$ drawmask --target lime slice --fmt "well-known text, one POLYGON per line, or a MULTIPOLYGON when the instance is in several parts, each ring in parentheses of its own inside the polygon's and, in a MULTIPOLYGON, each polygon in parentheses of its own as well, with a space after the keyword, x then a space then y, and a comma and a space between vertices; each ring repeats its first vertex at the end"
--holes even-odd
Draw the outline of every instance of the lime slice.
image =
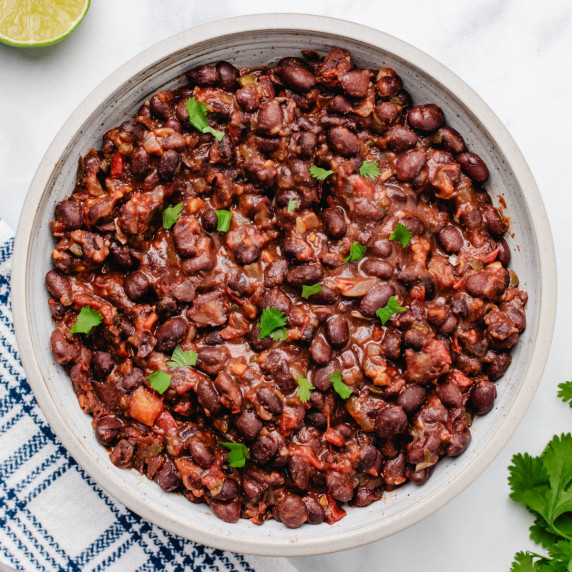
POLYGON ((0 42, 19 47, 31 47, 44 46, 56 43, 65 38, 78 26, 85 16, 89 8, 90 0, 0 0, 0 42))

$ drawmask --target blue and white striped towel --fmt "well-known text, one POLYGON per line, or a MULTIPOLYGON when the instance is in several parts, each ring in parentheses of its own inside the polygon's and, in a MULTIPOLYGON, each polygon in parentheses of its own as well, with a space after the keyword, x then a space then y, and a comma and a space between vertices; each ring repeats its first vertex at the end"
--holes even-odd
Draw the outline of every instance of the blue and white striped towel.
POLYGON ((173 535, 141 518, 111 498, 83 472, 67 452, 49 427, 32 394, 19 358, 14 336, 9 299, 10 268, 13 240, 11 230, 0 220, 0 571, 5 565, 28 571, 89 571, 112 570, 123 572, 136 571, 173 571, 296 572, 286 559, 245 556, 203 546, 173 535))

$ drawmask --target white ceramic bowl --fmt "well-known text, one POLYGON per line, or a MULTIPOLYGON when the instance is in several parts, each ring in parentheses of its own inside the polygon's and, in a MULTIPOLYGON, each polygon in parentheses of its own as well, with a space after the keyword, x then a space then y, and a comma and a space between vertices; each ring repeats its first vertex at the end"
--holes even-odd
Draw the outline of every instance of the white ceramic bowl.
POLYGON ((449 502, 483 471, 512 435, 534 396, 549 350, 555 314, 556 276, 553 245, 545 211, 532 175, 511 136, 485 103, 453 73, 419 50, 382 32, 344 21, 314 16, 274 14, 234 18, 189 30, 157 44, 125 64, 95 89, 66 122, 43 158, 28 193, 17 232, 12 270, 12 299, 15 328, 23 364, 36 397, 51 426, 73 457, 104 489, 135 512, 170 531, 195 541, 229 550, 267 555, 312 555, 351 548, 383 538, 417 522, 449 502), (498 382, 498 397, 493 412, 477 418, 472 428, 473 441, 460 457, 441 460, 430 480, 423 486, 406 485, 366 508, 350 508, 346 517, 333 525, 308 526, 292 531, 272 519, 259 527, 246 520, 231 525, 216 518, 205 505, 194 505, 181 496, 163 492, 158 485, 133 471, 121 470, 112 465, 105 449, 95 441, 90 417, 82 412, 63 368, 53 361, 48 339, 53 326, 43 279, 51 265, 50 254, 53 244, 49 229, 56 203, 74 188, 78 156, 99 145, 104 132, 133 115, 143 100, 156 91, 180 85, 183 72, 199 64, 228 60, 239 66, 261 66, 308 48, 324 53, 335 46, 350 50, 357 65, 375 68, 390 66, 397 70, 416 103, 435 102, 444 109, 448 123, 463 134, 471 151, 478 153, 487 163, 492 174, 487 187, 495 202, 503 195, 511 222, 513 266, 529 296, 527 329, 513 352, 513 362, 506 375, 498 382))

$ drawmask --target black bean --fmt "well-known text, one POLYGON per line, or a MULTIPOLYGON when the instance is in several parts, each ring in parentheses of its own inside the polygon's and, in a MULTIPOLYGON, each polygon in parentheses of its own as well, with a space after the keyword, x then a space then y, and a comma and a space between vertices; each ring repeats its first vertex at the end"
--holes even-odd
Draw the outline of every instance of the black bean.
POLYGON ((74 200, 63 200, 56 205, 55 213, 57 221, 61 223, 66 230, 73 230, 81 228, 84 223, 84 214, 82 205, 78 202, 74 200))
POLYGON ((495 384, 489 381, 482 381, 473 387, 471 392, 470 401, 475 413, 482 415, 488 413, 493 408, 495 399, 497 394, 495 384))
POLYGON ((117 440, 124 425, 123 421, 115 415, 106 415, 99 418, 95 426, 95 436, 99 443, 107 447, 112 446, 117 440))
POLYGON ((231 64, 225 61, 221 61, 216 64, 216 69, 218 76, 219 83, 223 90, 228 91, 234 91, 237 85, 237 80, 239 76, 238 70, 231 64))
POLYGON ((452 382, 446 382, 437 386, 437 394, 442 403, 447 407, 452 408, 458 408, 462 406, 463 402, 463 397, 461 392, 457 384, 452 382))
POLYGON ((52 332, 50 340, 51 348, 54 359, 60 364, 65 365, 71 362, 74 362, 78 360, 80 356, 80 349, 75 345, 67 341, 64 335, 58 330, 52 332))
POLYGON ((196 390, 197 398, 201 406, 210 414, 215 414, 222 409, 219 396, 210 380, 202 380, 197 383, 196 390))
POLYGON ((421 150, 414 150, 399 156, 395 164, 397 178, 406 182, 411 181, 418 176, 427 163, 427 158, 425 152, 421 150))
POLYGON ((237 429, 245 439, 250 441, 256 438, 262 428, 262 423, 254 411, 246 409, 235 417, 234 422, 237 429))
POLYGON ((359 467, 361 471, 368 471, 372 469, 378 470, 380 468, 376 465, 381 465, 381 460, 382 458, 380 452, 372 445, 367 444, 363 447, 360 452, 359 461, 359 467))
POLYGON ((310 524, 321 524, 326 519, 324 510, 320 504, 314 499, 310 497, 304 497, 303 500, 306 506, 308 513, 307 522, 310 524))
POLYGON ((277 438, 271 435, 262 435, 255 440, 250 451, 252 459, 257 463, 263 465, 271 461, 278 451, 279 443, 277 438))
POLYGON ((151 292, 152 289, 149 280, 146 275, 141 272, 137 271, 124 277, 123 282, 123 286, 126 293, 129 298, 134 301, 139 301, 151 292))
POLYGON ((334 207, 332 208, 328 208, 323 211, 322 217, 325 233, 332 238, 338 239, 344 237, 347 231, 347 224, 345 219, 343 210, 339 207, 334 207))
POLYGON ((238 484, 236 480, 227 476, 223 482, 222 488, 218 494, 213 497, 218 501, 227 502, 237 499, 238 494, 238 484))
POLYGON ((174 150, 166 150, 163 154, 159 162, 158 171, 160 177, 164 180, 170 180, 172 179, 180 164, 180 155, 174 150))
POLYGON ((379 437, 388 439, 405 432, 407 425, 407 416, 402 407, 397 405, 386 407, 378 412, 376 416, 374 429, 377 436, 379 437))
POLYGON ((434 470, 434 466, 429 467, 418 471, 413 471, 409 472, 408 476, 411 482, 417 485, 421 485, 425 483, 431 476, 434 470))
POLYGON ((171 492, 177 489, 181 484, 181 480, 177 474, 177 471, 174 463, 168 458, 159 470, 154 477, 154 479, 162 489, 168 492, 171 492))
POLYGON ((216 85, 218 78, 218 76, 216 68, 210 65, 201 65, 191 69, 186 73, 190 83, 204 87, 208 87, 216 85))
POLYGON ((277 258, 270 263, 266 268, 264 272, 264 286, 271 288, 280 285, 284 282, 285 276, 288 270, 288 261, 283 258, 277 258))
POLYGON ((448 126, 444 126, 440 128, 438 133, 440 137, 441 143, 446 150, 456 155, 465 152, 467 149, 466 145, 461 135, 454 129, 448 126))
POLYGON ((124 468, 128 467, 135 451, 135 447, 131 442, 126 439, 121 439, 117 444, 110 455, 110 459, 112 463, 120 468, 124 468))
POLYGON ((365 316, 370 317, 374 317, 378 309, 385 307, 390 297, 394 295, 395 291, 393 287, 389 284, 380 284, 370 289, 361 299, 359 307, 360 312, 365 316))
MULTIPOLYGON (((503 376, 511 362, 513 357, 508 353, 502 353, 488 352, 493 355, 491 355, 491 359, 488 365, 487 371, 488 375, 491 380, 496 380, 503 376)), ((487 358, 489 355, 487 353, 487 358)))
POLYGON ((401 218, 399 222, 408 228, 409 231, 415 236, 419 236, 423 234, 425 227, 421 220, 417 217, 413 216, 406 216, 401 218))
POLYGON ((371 276, 374 276, 383 279, 389 279, 393 274, 393 266, 388 262, 384 260, 380 260, 377 258, 367 258, 360 264, 360 269, 365 273, 371 276))
POLYGON ((387 358, 395 360, 399 359, 401 356, 401 350, 402 338, 401 333, 397 330, 391 329, 387 329, 384 334, 381 344, 381 348, 384 356, 387 358))
POLYGON ((428 104, 411 107, 407 115, 407 120, 410 126, 423 133, 429 133, 435 131, 444 125, 444 115, 442 110, 436 104, 428 104))
POLYGON ((279 415, 282 413, 283 407, 282 403, 277 395, 268 387, 263 386, 259 386, 256 391, 256 395, 264 407, 270 412, 275 415, 279 415))
POLYGON ((242 266, 248 265, 258 260, 260 253, 260 249, 256 246, 252 244, 247 244, 243 242, 238 244, 234 251, 234 257, 237 263, 242 266))
POLYGON ((439 242, 445 251, 449 253, 458 253, 464 245, 463 235, 459 229, 452 225, 447 225, 439 232, 438 236, 439 242))
POLYGON ((504 234, 507 228, 506 223, 499 213, 497 209, 490 205, 486 204, 482 206, 483 216, 486 225, 491 235, 496 236, 500 236, 504 234))
POLYGON ((172 349, 186 336, 188 329, 188 323, 183 317, 176 317, 168 320, 157 329, 155 335, 157 342, 157 349, 163 351, 172 349))
POLYGON ((498 259, 505 268, 510 264, 511 256, 511 252, 509 247, 505 239, 501 238, 497 244, 500 248, 499 252, 497 256, 497 261, 498 259))
POLYGON ((340 95, 336 95, 330 100, 328 104, 327 109, 330 113, 341 115, 346 115, 352 111, 352 107, 350 103, 344 96, 340 95))
POLYGON ((253 350, 258 351, 262 351, 269 348, 273 342, 272 337, 268 336, 262 339, 259 338, 260 333, 261 329, 255 325, 253 325, 250 333, 249 340, 251 346, 253 350))
POLYGON ((336 471, 332 471, 327 474, 326 479, 328 490, 335 499, 344 502, 348 502, 353 496, 353 486, 349 477, 336 471))
POLYGON ((371 73, 368 69, 355 69, 347 72, 340 78, 340 84, 343 90, 351 97, 362 98, 366 97, 369 85, 371 73))
POLYGON ((322 290, 310 296, 308 299, 312 304, 329 305, 333 304, 337 302, 339 298, 339 296, 336 291, 326 286, 322 286, 322 290))
POLYGON ((325 326, 325 330, 326 338, 333 347, 338 348, 342 348, 348 343, 350 336, 349 324, 346 318, 339 315, 335 315, 327 319, 325 326))
POLYGON ((397 95, 401 91, 403 86, 401 78, 397 75, 393 69, 389 68, 382 68, 379 73, 376 79, 376 89, 381 97, 392 97, 397 95))
POLYGON ((377 239, 370 248, 370 253, 378 257, 383 258, 387 258, 392 252, 392 246, 390 241, 386 239, 377 239))
POLYGON ((241 108, 248 112, 252 112, 258 109, 260 104, 260 99, 256 86, 249 85, 237 90, 235 95, 237 102, 241 108))
POLYGON ((395 125, 388 130, 385 134, 384 139, 388 148, 393 151, 400 152, 405 151, 415 146, 419 140, 419 139, 415 132, 408 128, 400 125, 395 125))
POLYGON ((407 414, 411 414, 420 408, 426 400, 426 390, 421 385, 415 384, 409 384, 404 387, 398 396, 397 403, 407 414))
POLYGON ((190 453, 194 461, 200 466, 207 469, 212 465, 215 459, 214 453, 208 445, 198 438, 191 438, 187 444, 190 453))
POLYGON ((314 284, 323 278, 324 272, 322 266, 319 264, 304 264, 290 269, 286 275, 286 279, 289 284, 293 286, 311 285, 314 284))
POLYGON ((481 183, 485 182, 489 177, 489 171, 485 163, 478 154, 466 152, 457 156, 457 161, 460 165, 463 172, 470 178, 476 182, 481 183))
POLYGON ((132 256, 130 248, 126 245, 121 245, 119 242, 113 241, 110 244, 109 249, 110 253, 107 261, 111 262, 113 265, 122 270, 130 270, 136 263, 136 259, 132 256))
POLYGON ((112 370, 113 370, 114 364, 112 357, 108 352, 100 352, 94 352, 91 362, 91 367, 94 375, 96 379, 101 380, 105 380, 112 370))
POLYGON ((344 127, 333 127, 328 130, 327 135, 328 143, 333 152, 343 156, 344 157, 352 157, 358 154, 360 147, 359 140, 356 135, 344 127))
POLYGON ((173 101, 173 97, 171 93, 167 92, 159 92, 153 96, 150 101, 150 108, 154 116, 165 119, 171 115, 172 111, 171 106, 173 101))
POLYGON ((300 497, 290 493, 287 493, 280 501, 277 506, 277 515, 279 519, 286 527, 294 529, 300 527, 308 518, 308 511, 305 504, 300 497))
POLYGON ((234 523, 239 520, 242 509, 242 503, 238 501, 236 502, 217 502, 212 500, 208 502, 211 509, 216 516, 225 522, 234 523))
POLYGON ((198 354, 197 367, 209 375, 217 375, 226 365, 231 356, 229 349, 225 346, 216 346, 212 347, 204 347, 198 348, 197 352, 198 354))
POLYGON ((269 290, 266 290, 261 300, 260 306, 262 309, 272 307, 280 309, 285 315, 289 315, 291 310, 292 305, 290 299, 278 288, 273 288, 269 290))
POLYGON ((297 91, 306 92, 315 87, 316 81, 314 76, 311 71, 293 62, 287 60, 283 62, 280 68, 280 75, 282 79, 288 86, 297 91))
POLYGON ((305 132, 300 135, 297 141, 297 150, 301 158, 306 159, 310 158, 314 152, 317 144, 317 138, 315 134, 311 132, 305 132))
POLYGON ((279 103, 276 99, 272 99, 262 104, 258 113, 257 126, 257 130, 262 133, 268 135, 276 135, 280 130, 282 126, 282 111, 279 103))
POLYGON ((218 218, 215 209, 210 208, 205 211, 202 216, 202 225, 206 232, 214 232, 217 228, 218 222, 218 218))
POLYGON ((138 368, 134 368, 133 371, 125 375, 125 377, 120 381, 118 385, 123 389, 127 391, 131 391, 144 383, 146 379, 145 375, 142 370, 138 368))
POLYGON ((222 337, 218 331, 212 331, 205 335, 202 341, 207 345, 211 346, 215 346, 220 345, 225 343, 225 341, 222 337))
POLYGON ((52 295, 53 296, 60 301, 65 298, 68 299, 67 304, 71 302, 72 291, 70 279, 55 270, 50 270, 46 275, 45 282, 47 288, 52 295))
POLYGON ((321 334, 314 338, 310 346, 310 353, 313 360, 319 365, 324 365, 328 364, 331 359, 331 349, 328 343, 321 334))

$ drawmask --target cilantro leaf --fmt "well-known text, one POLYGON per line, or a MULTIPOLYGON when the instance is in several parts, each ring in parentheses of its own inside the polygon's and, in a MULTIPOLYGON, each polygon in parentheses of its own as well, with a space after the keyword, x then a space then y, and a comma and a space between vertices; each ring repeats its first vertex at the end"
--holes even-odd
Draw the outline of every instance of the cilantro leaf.
POLYGON ((225 210, 215 210, 217 217, 217 231, 226 232, 229 230, 232 217, 232 212, 225 210))
POLYGON ((309 170, 312 177, 318 180, 323 181, 329 176, 333 174, 333 170, 326 170, 317 166, 313 165, 314 166, 311 166, 309 170))
POLYGON ((334 389, 342 399, 346 399, 352 394, 352 390, 342 381, 341 376, 341 371, 337 371, 329 376, 329 380, 332 384, 334 389))
POLYGON ((353 242, 350 247, 350 255, 341 262, 346 263, 350 261, 357 261, 361 260, 367 251, 367 247, 363 246, 357 242, 353 242))
POLYGON ((392 232, 389 238, 390 239, 401 243, 402 247, 404 248, 408 245, 411 238, 412 234, 408 228, 404 225, 402 223, 398 223, 392 232))
POLYGON ((224 133, 213 128, 208 123, 206 114, 207 112, 207 106, 203 103, 198 101, 193 97, 185 101, 186 108, 189 115, 189 121, 193 127, 202 133, 211 133, 220 142, 224 137, 224 133))
POLYGON ((178 344, 174 350, 170 360, 167 364, 169 368, 172 368, 188 366, 195 366, 198 358, 198 354, 194 350, 184 351, 178 344))
POLYGON ((244 444, 240 443, 223 442, 219 442, 220 445, 228 449, 229 451, 227 458, 228 462, 231 467, 243 467, 247 459, 250 459, 250 455, 248 449, 244 444))
POLYGON ((546 523, 541 517, 537 517, 533 525, 529 528, 530 532, 530 538, 536 543, 541 545, 545 548, 548 548, 554 545, 558 537, 549 531, 546 530, 546 523))
POLYGON ((304 403, 308 402, 310 398, 310 390, 315 389, 313 385, 309 382, 307 378, 301 377, 297 377, 297 386, 298 384, 297 394, 301 402, 304 403))
POLYGON ((516 553, 512 564, 509 572, 534 572, 538 569, 534 566, 532 554, 528 552, 521 552, 516 553))
POLYGON ((288 339, 288 335, 285 329, 286 328, 278 328, 269 334, 271 338, 275 341, 284 341, 288 339))
POLYGON ((170 384, 172 376, 166 373, 161 370, 159 370, 147 376, 147 378, 149 381, 152 388, 156 390, 159 394, 163 394, 168 388, 170 384))
POLYGON ((364 161, 360 167, 359 172, 361 176, 367 178, 374 179, 380 176, 380 169, 378 163, 368 161, 364 161))
POLYGON ((163 228, 169 229, 178 221, 179 217, 185 203, 181 202, 176 205, 167 207, 162 214, 163 224, 163 228))
POLYGON ((298 208, 298 203, 297 201, 293 199, 289 199, 288 201, 287 210, 288 213, 292 213, 294 210, 298 208))
POLYGON ((566 381, 558 385, 559 390, 557 395, 565 402, 569 402, 570 407, 572 407, 572 381, 566 381))
MULTIPOLYGON (((268 307, 263 310, 260 321, 256 326, 260 328, 259 339, 263 339, 269 336, 273 332, 279 328, 283 330, 287 322, 287 318, 280 309, 272 307, 268 307)), ((282 336, 284 335, 281 333, 276 336, 282 336)), ((273 335, 271 339, 276 339, 273 335)), ((285 330, 284 334, 286 334, 285 330)))
POLYGON ((87 305, 82 307, 75 322, 69 332, 73 334, 78 333, 82 333, 89 335, 92 329, 100 324, 103 320, 103 314, 87 305))
POLYGON ((307 299, 311 296, 323 290, 323 288, 321 285, 317 284, 318 285, 307 286, 309 285, 303 285, 302 288, 302 292, 301 294, 302 298, 307 299))
POLYGON ((399 313, 405 311, 405 308, 399 306, 399 302, 395 296, 391 296, 388 301, 385 307, 381 308, 376 311, 376 314, 380 319, 383 325, 396 313, 399 313))

